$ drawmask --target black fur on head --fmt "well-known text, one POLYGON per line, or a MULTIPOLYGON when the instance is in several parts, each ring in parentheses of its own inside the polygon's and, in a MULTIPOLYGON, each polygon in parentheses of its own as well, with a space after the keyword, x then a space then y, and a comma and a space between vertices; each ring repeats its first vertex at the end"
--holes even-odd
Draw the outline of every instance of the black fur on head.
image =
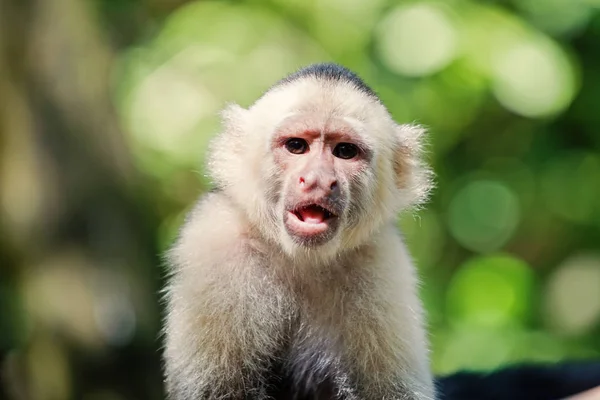
POLYGON ((379 99, 377 95, 358 75, 346 68, 338 64, 332 63, 316 63, 303 68, 289 75, 274 85, 276 87, 299 80, 300 79, 310 77, 333 81, 343 81, 351 84, 358 90, 376 99, 379 99))

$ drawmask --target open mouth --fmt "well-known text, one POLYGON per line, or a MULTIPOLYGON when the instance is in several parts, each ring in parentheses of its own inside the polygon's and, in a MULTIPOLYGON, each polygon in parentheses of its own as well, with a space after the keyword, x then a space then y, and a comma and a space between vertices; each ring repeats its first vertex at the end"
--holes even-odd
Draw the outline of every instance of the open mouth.
POLYGON ((332 226, 337 217, 332 211, 318 204, 308 204, 288 211, 288 217, 286 222, 286 226, 289 232, 296 236, 303 237, 314 237, 325 234, 332 226))
POLYGON ((322 223, 336 216, 330 211, 325 208, 315 204, 311 204, 297 209, 292 211, 292 212, 299 220, 308 224, 317 224, 322 223))

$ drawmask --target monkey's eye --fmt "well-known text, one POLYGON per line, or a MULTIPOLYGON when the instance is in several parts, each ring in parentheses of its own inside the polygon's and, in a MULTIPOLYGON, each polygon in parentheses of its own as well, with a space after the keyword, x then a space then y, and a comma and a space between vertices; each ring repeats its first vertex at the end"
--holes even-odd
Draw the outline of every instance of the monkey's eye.
POLYGON ((353 144, 349 143, 338 143, 332 153, 336 157, 343 159, 351 159, 357 156, 359 152, 359 150, 357 146, 353 144))
POLYGON ((304 139, 296 138, 291 138, 286 141, 285 144, 286 149, 291 153, 296 154, 302 154, 306 152, 308 148, 308 144, 304 139))

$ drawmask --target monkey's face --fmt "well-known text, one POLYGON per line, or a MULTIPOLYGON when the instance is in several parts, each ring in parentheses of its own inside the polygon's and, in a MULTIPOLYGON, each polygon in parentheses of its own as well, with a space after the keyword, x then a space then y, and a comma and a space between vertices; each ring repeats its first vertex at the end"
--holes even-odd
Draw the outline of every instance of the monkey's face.
POLYGON ((282 84, 269 91, 247 110, 233 104, 223 111, 224 131, 212 143, 209 158, 209 172, 217 184, 242 209, 252 228, 293 256, 306 255, 323 259, 334 257, 342 250, 356 247, 368 240, 384 224, 393 220, 398 212, 424 200, 430 187, 429 170, 421 161, 421 140, 424 131, 420 128, 406 125, 397 125, 377 98, 341 81, 306 78, 282 84))
POLYGON ((364 193, 358 193, 361 186, 366 190, 366 186, 358 184, 365 178, 371 156, 370 148, 352 126, 342 119, 330 118, 321 118, 310 113, 298 113, 286 119, 279 126, 272 141, 272 150, 281 185, 281 197, 279 201, 281 224, 287 235, 298 245, 308 247, 315 247, 329 242, 348 226, 351 218, 350 212, 353 199, 364 193))

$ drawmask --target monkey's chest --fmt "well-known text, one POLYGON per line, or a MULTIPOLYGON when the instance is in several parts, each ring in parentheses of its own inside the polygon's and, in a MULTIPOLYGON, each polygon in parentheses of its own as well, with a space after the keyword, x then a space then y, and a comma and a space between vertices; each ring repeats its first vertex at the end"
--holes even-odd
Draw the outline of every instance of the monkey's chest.
POLYGON ((275 400, 341 400, 342 398, 335 395, 337 389, 332 378, 328 377, 319 381, 312 381, 309 377, 304 381, 300 378, 294 376, 294 373, 280 366, 273 368, 272 375, 269 384, 271 388, 268 395, 275 400))
POLYGON ((290 288, 295 300, 290 324, 285 327, 282 336, 284 340, 275 360, 271 365, 268 383, 271 389, 269 395, 276 400, 345 400, 353 392, 349 380, 350 373, 341 342, 340 331, 344 329, 343 320, 344 311, 352 307, 350 296, 346 296, 344 285, 338 290, 331 290, 334 285, 333 279, 338 282, 343 279, 336 276, 321 276, 316 280, 321 284, 308 284, 290 288), (345 392, 349 395, 337 395, 345 392))
POLYGON ((338 386, 348 379, 349 374, 342 366, 344 362, 339 353, 339 344, 328 335, 325 330, 321 331, 315 326, 304 326, 290 336, 293 338, 281 352, 276 362, 272 364, 269 382, 272 389, 270 396, 277 400, 343 400, 347 397, 336 395, 345 391, 345 387, 338 386), (307 331, 318 334, 308 336, 307 331))

